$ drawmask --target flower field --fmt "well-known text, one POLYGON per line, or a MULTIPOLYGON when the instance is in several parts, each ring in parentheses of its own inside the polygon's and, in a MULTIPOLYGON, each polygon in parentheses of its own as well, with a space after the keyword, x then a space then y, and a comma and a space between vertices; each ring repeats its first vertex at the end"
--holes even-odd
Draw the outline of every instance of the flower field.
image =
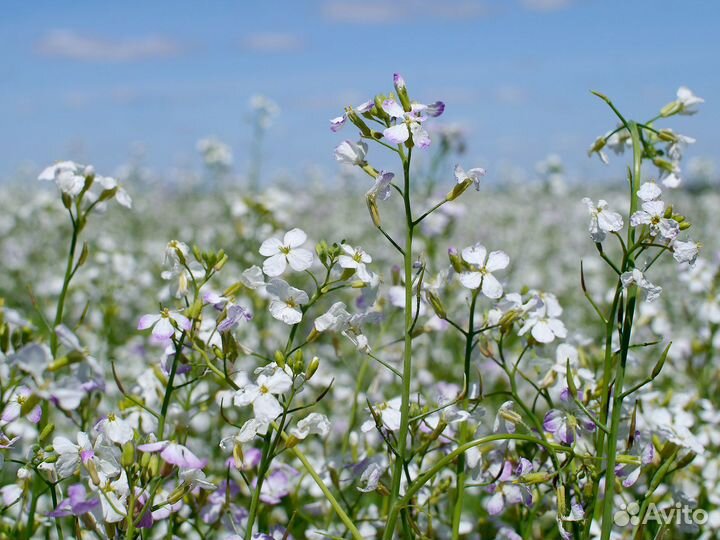
MULTIPOLYGON (((648 119, 617 109, 610 97, 596 94, 607 107, 607 121, 590 144, 590 158, 627 163, 627 177, 596 184, 569 182, 558 159, 548 159, 535 182, 487 182, 494 174, 465 161, 462 134, 443 124, 444 103, 413 94, 412 84, 397 73, 369 102, 350 105, 327 124, 308 127, 335 133, 336 179, 331 183, 285 181, 268 187, 252 176, 236 182, 224 143, 207 138, 197 145, 207 167, 201 183, 146 186, 141 170, 129 167, 116 179, 89 165, 66 161, 49 164, 32 184, 0 186, 0 478, 2 538, 432 539, 656 539, 712 539, 720 528, 720 386, 719 195, 711 183, 687 175, 682 153, 695 139, 672 130, 677 117, 701 114, 704 100, 683 86, 648 119)), ((260 97, 254 103, 258 141, 277 110, 260 97)))

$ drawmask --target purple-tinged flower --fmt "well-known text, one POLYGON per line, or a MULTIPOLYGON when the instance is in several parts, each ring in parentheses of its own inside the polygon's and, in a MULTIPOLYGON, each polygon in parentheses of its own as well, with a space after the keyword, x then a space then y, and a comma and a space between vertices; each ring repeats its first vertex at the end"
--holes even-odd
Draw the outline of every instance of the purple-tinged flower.
POLYGON ((454 175, 458 184, 462 184, 467 180, 471 180, 474 184, 477 191, 481 190, 480 189, 480 180, 486 173, 485 169, 481 168, 471 168, 466 172, 459 164, 455 166, 454 175))
MULTIPOLYGON (((2 413, 1 420, 3 424, 7 424, 17 419, 21 415, 23 406, 32 394, 31 390, 24 386, 19 386, 11 396, 2 413)), ((42 416, 42 410, 39 404, 30 410, 26 417, 35 424, 39 422, 42 416)))
POLYGON ((11 439, 8 438, 4 433, 0 432, 0 449, 6 449, 11 448, 14 443, 19 439, 19 437, 15 437, 11 439))
POLYGON ((529 507, 532 506, 533 501, 532 494, 528 486, 518 483, 517 480, 524 475, 533 470, 532 462, 522 457, 514 473, 511 461, 506 461, 494 471, 493 477, 497 477, 496 481, 487 488, 492 495, 486 504, 486 509, 490 515, 496 515, 500 513, 509 505, 513 505, 521 503, 529 507))
POLYGON ((384 137, 394 144, 400 144, 404 143, 412 136, 413 143, 420 148, 427 148, 431 142, 429 135, 422 125, 425 119, 421 114, 421 111, 425 110, 428 106, 417 104, 412 104, 412 111, 406 112, 399 103, 391 99, 388 99, 383 102, 383 109, 390 117, 396 121, 395 125, 385 129, 383 132, 384 137))
POLYGON ((57 518, 71 516, 78 516, 90 512, 99 505, 99 500, 95 498, 88 499, 85 487, 81 484, 75 484, 68 487, 68 497, 60 502, 54 511, 48 513, 49 517, 57 518))
POLYGON ((187 447, 171 441, 166 440, 137 446, 139 451, 153 453, 159 452, 162 459, 167 463, 180 467, 190 469, 201 469, 207 464, 207 460, 200 459, 191 452, 187 447))
POLYGON ((159 314, 147 314, 141 317, 138 323, 137 330, 144 330, 152 327, 152 335, 157 339, 163 341, 167 341, 175 335, 175 327, 172 322, 174 321, 177 327, 185 331, 189 331, 192 326, 191 321, 179 312, 172 312, 167 309, 163 309, 159 314))
MULTIPOLYGON (((342 128, 345 124, 347 120, 348 116, 348 112, 344 112, 342 116, 337 117, 330 120, 330 127, 331 131, 336 132, 342 128)), ((360 114, 363 114, 368 112, 373 109, 374 103, 371 99, 361 104, 354 108, 354 111, 360 114)))
POLYGON ((636 432, 636 443, 629 453, 630 461, 622 457, 617 458, 619 462, 615 468, 616 477, 624 479, 622 481, 623 486, 627 488, 635 484, 639 478, 642 468, 652 463, 655 455, 655 449, 651 441, 641 445, 638 440, 640 436, 640 432, 636 432))
POLYGON ((251 321, 253 316, 250 311, 242 306, 235 304, 230 304, 227 308, 226 317, 218 326, 218 331, 222 333, 229 331, 236 327, 243 321, 251 321))
POLYGON ((260 500, 266 504, 275 505, 279 504, 285 496, 289 495, 291 487, 291 480, 299 474, 296 470, 288 466, 282 466, 272 471, 265 479, 262 485, 260 496, 260 500))
POLYGON ((554 439, 559 442, 564 444, 571 445, 575 442, 579 431, 595 432, 596 427, 595 423, 583 412, 571 402, 571 395, 566 387, 561 394, 561 398, 566 404, 564 408, 560 409, 552 409, 546 413, 543 422, 544 429, 553 435, 554 439))

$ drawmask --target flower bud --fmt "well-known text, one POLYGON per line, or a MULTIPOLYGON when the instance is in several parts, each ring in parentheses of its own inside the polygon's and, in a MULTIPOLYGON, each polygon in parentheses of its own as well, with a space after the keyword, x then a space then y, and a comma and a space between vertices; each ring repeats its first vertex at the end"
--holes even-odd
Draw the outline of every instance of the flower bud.
POLYGON ((223 253, 213 267, 216 272, 219 272, 225 265, 228 261, 229 259, 227 255, 228 254, 223 253))
POLYGON ((675 142, 678 140, 676 135, 670 130, 666 129, 662 129, 657 134, 659 139, 666 142, 675 142))
POLYGON ((95 463, 93 459, 89 459, 84 465, 92 481, 95 486, 99 486, 101 482, 99 477, 95 463))
POLYGON ((363 136, 368 137, 372 137, 372 132, 364 121, 357 113, 353 108, 346 108, 346 113, 349 120, 359 129, 363 136))
POLYGON ((312 377, 316 372, 319 367, 320 361, 318 357, 314 356, 311 361, 308 367, 306 374, 306 380, 310 380, 312 377))
POLYGON ((440 319, 445 320, 447 319, 447 313, 438 296, 431 290, 426 290, 426 298, 428 302, 429 302, 435 313, 440 319))
POLYGON ((672 205, 668 205, 668 206, 665 210, 663 218, 669 219, 672 217, 673 213, 673 207, 672 205))
POLYGON ((276 350, 274 357, 276 363, 279 367, 284 369, 284 368, 286 364, 286 360, 285 356, 283 352, 279 350, 276 350))
POLYGON ((394 73, 393 80, 394 86, 401 104, 405 112, 410 112, 412 109, 406 86, 404 79, 399 73, 394 73))
POLYGON ((663 117, 668 117, 678 113, 682 110, 682 103, 676 100, 676 101, 671 102, 664 106, 660 111, 660 115, 663 117))
POLYGON ((658 157, 654 157, 653 160, 653 164, 658 167, 658 168, 668 172, 673 172, 674 168, 673 164, 669 161, 658 157))
POLYGON ((458 251, 456 248, 453 247, 448 249, 448 256, 452 267, 455 271, 459 273, 463 271, 463 263, 458 251))
POLYGON ((457 183, 453 188, 446 196, 446 201, 452 201, 456 199, 460 196, 473 184, 473 180, 469 178, 460 183, 457 183))
POLYGON ((40 434, 38 440, 41 443, 50 436, 53 432, 55 428, 55 427, 54 423, 48 423, 43 429, 40 434))
POLYGON ((121 461, 122 466, 126 468, 130 467, 135 461, 135 449, 134 445, 131 441, 124 444, 122 448, 122 452, 121 461))
POLYGON ((679 229, 682 231, 689 229, 691 227, 691 223, 687 221, 684 221, 679 224, 679 229))
POLYGON ((373 223, 376 227, 381 227, 381 219, 378 207, 376 201, 376 197, 372 196, 367 196, 366 200, 371 219, 373 223))

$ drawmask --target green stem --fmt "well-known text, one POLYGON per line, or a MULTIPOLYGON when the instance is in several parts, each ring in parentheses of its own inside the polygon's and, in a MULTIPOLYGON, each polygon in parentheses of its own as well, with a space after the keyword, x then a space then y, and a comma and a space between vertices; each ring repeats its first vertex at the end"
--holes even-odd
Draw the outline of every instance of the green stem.
MULTIPOLYGON (((609 540, 613 525, 613 509, 616 473, 615 469, 617 442, 624 396, 623 388, 626 364, 629 349, 637 295, 637 285, 629 289, 623 320, 623 327, 621 333, 620 358, 617 364, 613 393, 612 412, 610 431, 607 442, 607 457, 605 475, 605 491, 603 504, 601 540, 609 540)), ((640 185, 642 158, 642 146, 639 133, 636 124, 632 121, 627 124, 632 137, 633 149, 633 169, 630 181, 630 216, 636 211, 638 206, 637 192, 640 185)), ((627 247, 630 254, 635 246, 635 232, 633 227, 628 227, 627 247)), ((628 256, 623 263, 623 271, 634 267, 634 260, 628 256)), ((608 377, 609 373, 603 376, 608 377)))
MULTIPOLYGON (((459 456, 456 467, 456 492, 452 525, 452 539, 457 540, 459 537, 459 530, 464 500, 464 495, 466 474, 465 470, 466 464, 464 453, 459 456)), ((470 381, 470 364, 474 334, 474 320, 475 310, 479 288, 472 292, 468 325, 466 336, 464 363, 464 382, 462 395, 462 399, 467 399, 469 395, 470 381)))
POLYGON ((176 373, 179 359, 186 336, 186 331, 183 331, 180 338, 177 343, 173 360, 162 404, 158 429, 158 434, 159 440, 164 440, 164 429, 166 421, 166 418, 172 394, 174 389, 174 380, 176 373))
MULTIPOLYGON (((412 249, 414 226, 412 216, 410 196, 410 165, 412 150, 409 149, 407 156, 403 156, 404 187, 403 194, 406 223, 406 239, 404 254, 405 317, 402 391, 400 412, 401 418, 398 439, 398 448, 393 471, 391 491, 388 501, 388 507, 392 509, 399 496, 402 476, 406 462, 410 412, 410 386, 412 375, 412 335, 411 330, 413 323, 413 256, 412 249)), ((389 540, 393 537, 398 514, 391 512, 387 521, 383 540, 389 540)))
MULTIPOLYGON (((535 443, 544 447, 551 453, 556 452, 573 453, 571 448, 553 444, 547 442, 528 435, 518 434, 495 434, 471 441, 460 446, 439 460, 426 472, 416 478, 414 482, 408 486, 406 493, 391 508, 389 523, 391 518, 395 522, 400 511, 409 505, 413 497, 425 484, 431 480, 451 462, 471 448, 481 445, 503 440, 517 440, 535 443)), ((392 534, 387 537, 392 539, 392 534)))
POLYGON ((54 357, 57 350, 58 344, 58 339, 54 329, 62 323, 65 301, 70 282, 72 278, 75 255, 79 233, 79 228, 76 221, 73 217, 71 212, 71 216, 73 223, 73 229, 63 284, 59 297, 52 329, 51 328, 50 341, 51 351, 54 357))

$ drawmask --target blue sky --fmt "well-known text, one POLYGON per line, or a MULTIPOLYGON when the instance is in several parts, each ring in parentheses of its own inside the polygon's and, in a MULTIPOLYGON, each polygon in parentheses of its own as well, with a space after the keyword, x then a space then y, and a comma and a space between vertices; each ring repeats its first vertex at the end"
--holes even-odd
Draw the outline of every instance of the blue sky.
POLYGON ((608 168, 586 157, 585 150, 595 136, 615 124, 608 110, 587 91, 597 89, 612 97, 621 110, 645 119, 674 97, 677 86, 686 85, 706 100, 699 115, 670 123, 678 131, 698 138, 689 155, 720 158, 719 114, 720 76, 718 66, 720 3, 708 1, 467 0, 325 1, 202 2, 181 0, 144 2, 32 1, 4 1, 0 32, 0 178, 10 177, 18 170, 66 158, 95 163, 97 169, 111 174, 141 143, 147 164, 159 173, 180 166, 200 167, 195 145, 198 139, 212 134, 232 145, 238 172, 245 172, 249 139, 248 102, 250 95, 263 93, 278 103, 283 111, 268 135, 266 172, 295 172, 317 165, 329 175, 336 170, 331 151, 340 138, 329 131, 327 120, 340 113, 344 104, 357 104, 377 92, 390 90, 394 70, 403 73, 415 100, 447 102, 445 122, 461 122, 468 132, 467 166, 485 165, 491 175, 509 163, 528 169, 549 153, 559 153, 575 174, 597 179, 621 172, 619 160, 608 168))

